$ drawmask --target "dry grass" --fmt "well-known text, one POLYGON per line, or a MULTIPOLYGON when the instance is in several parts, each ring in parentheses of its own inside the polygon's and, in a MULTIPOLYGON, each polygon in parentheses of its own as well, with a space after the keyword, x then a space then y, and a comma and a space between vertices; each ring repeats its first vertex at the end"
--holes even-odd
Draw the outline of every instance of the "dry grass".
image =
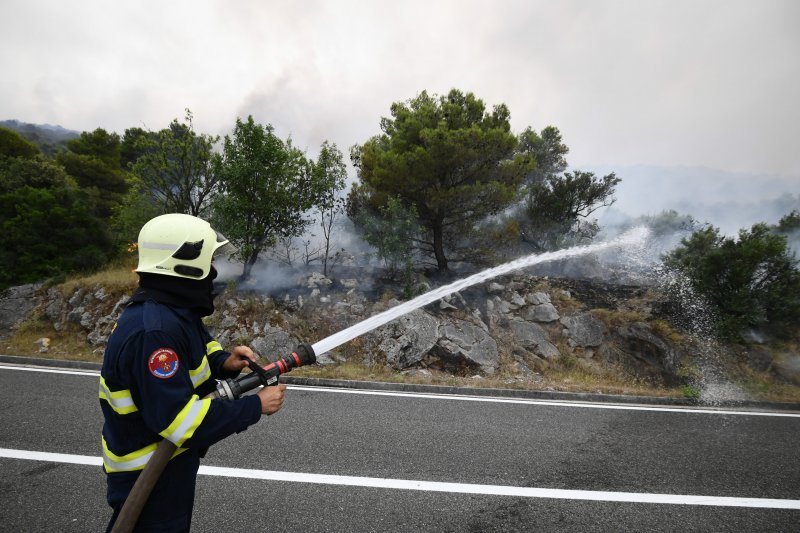
POLYGON ((55 359, 81 361, 93 361, 98 362, 102 360, 102 351, 98 351, 86 343, 86 335, 76 325, 69 325, 57 333, 42 312, 36 311, 30 319, 20 324, 12 336, 2 341, 3 351, 8 354, 55 359), (43 338, 49 339, 49 344, 47 352, 40 352, 41 346, 36 341, 43 338))
POLYGON ((91 289, 100 286, 110 295, 115 296, 119 296, 132 293, 138 284, 138 276, 131 270, 130 266, 117 266, 112 268, 86 276, 78 276, 70 278, 66 281, 56 286, 64 298, 69 298, 78 289, 91 289))
POLYGON ((613 329, 630 324, 634 322, 642 322, 646 320, 647 316, 643 311, 627 309, 614 310, 602 308, 598 308, 590 311, 593 316, 605 324, 609 329, 613 329))
POLYGON ((686 336, 675 329, 666 321, 662 319, 656 319, 648 321, 654 333, 661 338, 673 344, 680 345, 686 342, 686 336))
POLYGON ((684 398, 682 390, 654 386, 609 375, 596 375, 580 370, 558 370, 546 373, 543 380, 528 380, 499 373, 495 376, 461 377, 433 370, 427 375, 418 373, 406 374, 390 370, 383 366, 365 366, 349 362, 340 364, 299 368, 292 372, 292 376, 328 379, 374 381, 396 383, 437 385, 457 387, 491 388, 542 391, 576 392, 684 398))

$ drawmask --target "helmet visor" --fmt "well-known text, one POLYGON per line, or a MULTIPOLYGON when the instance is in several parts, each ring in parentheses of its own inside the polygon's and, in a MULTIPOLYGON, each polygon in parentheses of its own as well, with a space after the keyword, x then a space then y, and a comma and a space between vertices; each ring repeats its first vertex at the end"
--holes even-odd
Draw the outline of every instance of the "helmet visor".
POLYGON ((216 243, 212 258, 213 259, 224 257, 227 259, 231 258, 238 250, 226 237, 216 230, 216 243))

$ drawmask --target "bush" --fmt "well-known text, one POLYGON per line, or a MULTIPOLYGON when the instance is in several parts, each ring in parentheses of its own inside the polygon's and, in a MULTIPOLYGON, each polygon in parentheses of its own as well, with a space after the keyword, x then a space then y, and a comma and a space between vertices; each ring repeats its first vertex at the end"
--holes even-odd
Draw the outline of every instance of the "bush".
POLYGON ((797 261, 789 250, 785 236, 777 234, 767 224, 756 224, 749 230, 741 230, 737 239, 721 236, 717 228, 708 227, 696 232, 663 258, 666 267, 686 276, 695 291, 702 296, 715 308, 717 329, 723 338, 736 339, 749 327, 763 327, 779 335, 785 335, 797 326, 800 315, 800 274, 797 261))

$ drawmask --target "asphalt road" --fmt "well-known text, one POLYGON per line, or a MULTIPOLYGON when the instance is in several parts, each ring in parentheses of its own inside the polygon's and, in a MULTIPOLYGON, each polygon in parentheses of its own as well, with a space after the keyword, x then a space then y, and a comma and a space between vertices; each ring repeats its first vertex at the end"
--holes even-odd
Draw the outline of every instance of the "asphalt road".
MULTIPOLYGON (((412 394, 396 395, 291 387, 283 411, 213 447, 202 464, 230 469, 199 476, 193 531, 455 531, 797 531, 800 523, 800 416, 794 413, 738 413, 625 406, 593 405, 463 398, 412 394)), ((0 366, 0 531, 102 531, 110 514, 104 499, 104 477, 98 464, 71 464, 47 457, 16 458, 17 451, 46 452, 99 461, 102 418, 97 397, 97 375, 89 372, 70 374, 21 370, 0 366)))

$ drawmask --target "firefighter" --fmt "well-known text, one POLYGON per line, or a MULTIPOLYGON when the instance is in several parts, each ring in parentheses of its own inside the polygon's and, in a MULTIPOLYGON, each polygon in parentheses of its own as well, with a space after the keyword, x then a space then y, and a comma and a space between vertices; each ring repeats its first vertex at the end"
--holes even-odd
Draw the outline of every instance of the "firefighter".
POLYGON ((199 460, 209 446, 256 423, 263 414, 274 414, 283 406, 285 385, 263 388, 258 393, 232 401, 202 399, 215 389, 215 379, 235 378, 247 364, 247 359, 257 360, 250 347, 238 346, 227 353, 208 331, 200 319, 214 312, 213 281, 217 274, 212 263, 214 256, 229 250, 231 245, 203 219, 183 214, 166 214, 152 219, 142 227, 138 240, 138 265, 139 285, 108 339, 101 372, 99 398, 104 417, 102 446, 107 485, 107 501, 114 511, 108 527, 110 531, 134 483, 159 441, 167 438, 178 448, 154 488, 137 522, 137 531, 189 531, 199 460))

